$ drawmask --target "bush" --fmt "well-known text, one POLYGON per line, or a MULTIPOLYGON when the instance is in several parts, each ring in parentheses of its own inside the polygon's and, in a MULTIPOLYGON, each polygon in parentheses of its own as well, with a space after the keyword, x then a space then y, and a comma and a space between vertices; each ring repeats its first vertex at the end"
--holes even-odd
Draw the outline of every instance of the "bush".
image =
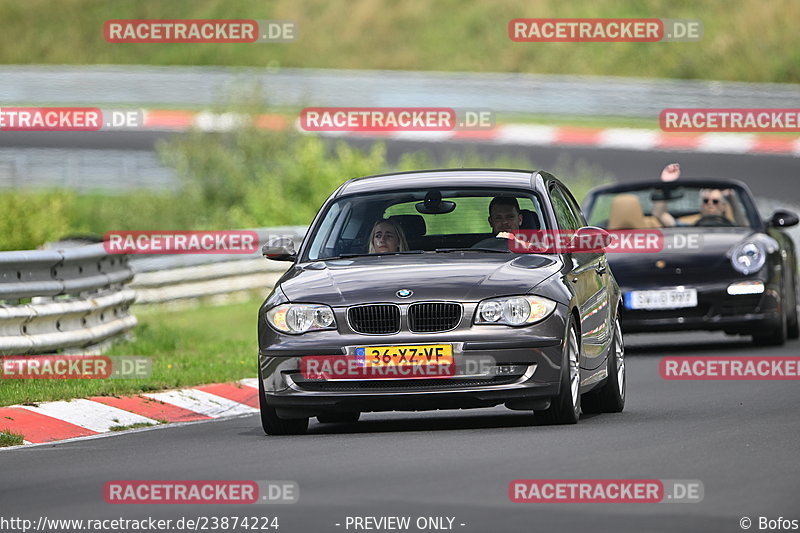
MULTIPOLYGON (((120 196, 94 194, 82 195, 64 191, 0 194, 0 250, 30 249, 70 235, 91 234, 98 236, 113 230, 214 230, 309 224, 322 203, 337 187, 350 178, 391 171, 449 167, 535 168, 532 162, 523 157, 488 158, 475 152, 453 155, 439 164, 425 151, 403 154, 395 165, 388 162, 384 143, 375 143, 363 151, 342 141, 330 143, 317 136, 308 136, 289 131, 279 132, 257 129, 246 120, 242 127, 224 133, 194 132, 159 142, 157 149, 164 162, 175 169, 181 182, 179 192, 163 193, 136 190, 120 196)), ((558 177, 575 176, 566 180, 579 201, 591 186, 607 181, 608 177, 595 169, 561 159, 552 171, 558 177)))
POLYGON ((197 221, 201 226, 220 229, 295 224, 308 224, 328 195, 346 179, 387 170, 383 145, 376 145, 370 150, 363 152, 344 143, 338 144, 331 152, 321 138, 285 132, 274 132, 245 127, 225 134, 213 134, 197 132, 162 143, 158 148, 165 162, 176 169, 182 182, 183 200, 198 206, 203 218, 197 221))
POLYGON ((55 240, 72 231, 70 214, 75 205, 76 195, 63 191, 39 193, 0 193, 0 241, 0 250, 18 250, 31 249, 45 242, 55 240))

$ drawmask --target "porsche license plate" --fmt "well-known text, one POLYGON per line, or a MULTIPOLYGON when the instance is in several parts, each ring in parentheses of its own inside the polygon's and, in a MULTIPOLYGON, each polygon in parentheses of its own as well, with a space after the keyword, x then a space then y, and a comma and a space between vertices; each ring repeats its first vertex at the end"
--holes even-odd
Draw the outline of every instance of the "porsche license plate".
POLYGON ((697 293, 696 289, 689 288, 685 289, 652 290, 640 291, 631 291, 626 296, 626 306, 630 309, 640 309, 649 310, 666 309, 689 308, 697 306, 697 293))
POLYGON ((453 355, 452 344, 438 344, 436 345, 410 345, 388 346, 368 346, 356 348, 356 359, 366 367, 378 367, 407 365, 416 366, 439 365, 453 365, 453 355))

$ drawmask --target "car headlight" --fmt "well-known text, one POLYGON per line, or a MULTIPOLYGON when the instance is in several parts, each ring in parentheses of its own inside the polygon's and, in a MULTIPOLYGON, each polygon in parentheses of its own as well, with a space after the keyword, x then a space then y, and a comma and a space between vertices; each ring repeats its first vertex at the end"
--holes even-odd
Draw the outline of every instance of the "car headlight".
POLYGON ((542 320, 551 314, 557 305, 554 301, 542 297, 526 295, 527 296, 518 296, 494 298, 485 300, 479 303, 475 319, 475 324, 498 324, 516 326, 532 324, 542 320))
POLYGON ((734 269, 745 275, 756 272, 762 268, 765 264, 767 251, 763 244, 759 242, 751 242, 747 242, 741 243, 734 247, 731 253, 731 262, 734 269))
POLYGON ((266 312, 266 319, 271 326, 284 333, 297 334, 318 330, 335 329, 336 325, 333 311, 328 305, 310 304, 294 304, 288 303, 279 305, 266 312))

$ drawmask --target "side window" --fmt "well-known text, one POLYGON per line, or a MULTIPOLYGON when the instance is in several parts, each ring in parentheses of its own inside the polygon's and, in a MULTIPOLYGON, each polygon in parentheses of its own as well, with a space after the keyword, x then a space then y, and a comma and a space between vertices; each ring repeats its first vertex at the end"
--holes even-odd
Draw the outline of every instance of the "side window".
POLYGON ((313 261, 322 256, 332 253, 335 246, 335 238, 336 234, 333 230, 334 223, 341 219, 342 202, 331 205, 330 211, 325 217, 321 226, 317 231, 317 236, 312 243, 309 253, 309 259, 313 261))
POLYGON ((562 187, 557 187, 563 194, 572 212, 574 217, 579 223, 579 227, 583 227, 587 225, 586 221, 579 205, 570 192, 562 187))
POLYGON ((582 225, 571 208, 567 199, 562 190, 554 184, 550 189, 550 194, 552 203, 559 229, 566 230, 578 230, 582 225))

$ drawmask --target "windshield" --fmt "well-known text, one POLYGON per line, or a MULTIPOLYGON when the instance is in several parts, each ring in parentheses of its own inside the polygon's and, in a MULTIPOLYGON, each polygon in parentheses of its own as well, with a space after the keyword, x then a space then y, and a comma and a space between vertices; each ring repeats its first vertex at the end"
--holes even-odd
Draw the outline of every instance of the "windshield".
POLYGON ((709 226, 724 227, 750 227, 759 219, 749 198, 743 190, 737 187, 722 189, 698 185, 666 188, 652 187, 629 191, 600 193, 595 196, 586 214, 589 224, 611 230, 709 226))
POLYGON ((511 253, 505 239, 498 245, 495 235, 500 232, 524 229, 547 229, 539 199, 531 193, 469 188, 471 189, 406 190, 345 197, 330 204, 310 239, 304 260, 310 261, 355 255, 411 253, 465 249, 511 253))

